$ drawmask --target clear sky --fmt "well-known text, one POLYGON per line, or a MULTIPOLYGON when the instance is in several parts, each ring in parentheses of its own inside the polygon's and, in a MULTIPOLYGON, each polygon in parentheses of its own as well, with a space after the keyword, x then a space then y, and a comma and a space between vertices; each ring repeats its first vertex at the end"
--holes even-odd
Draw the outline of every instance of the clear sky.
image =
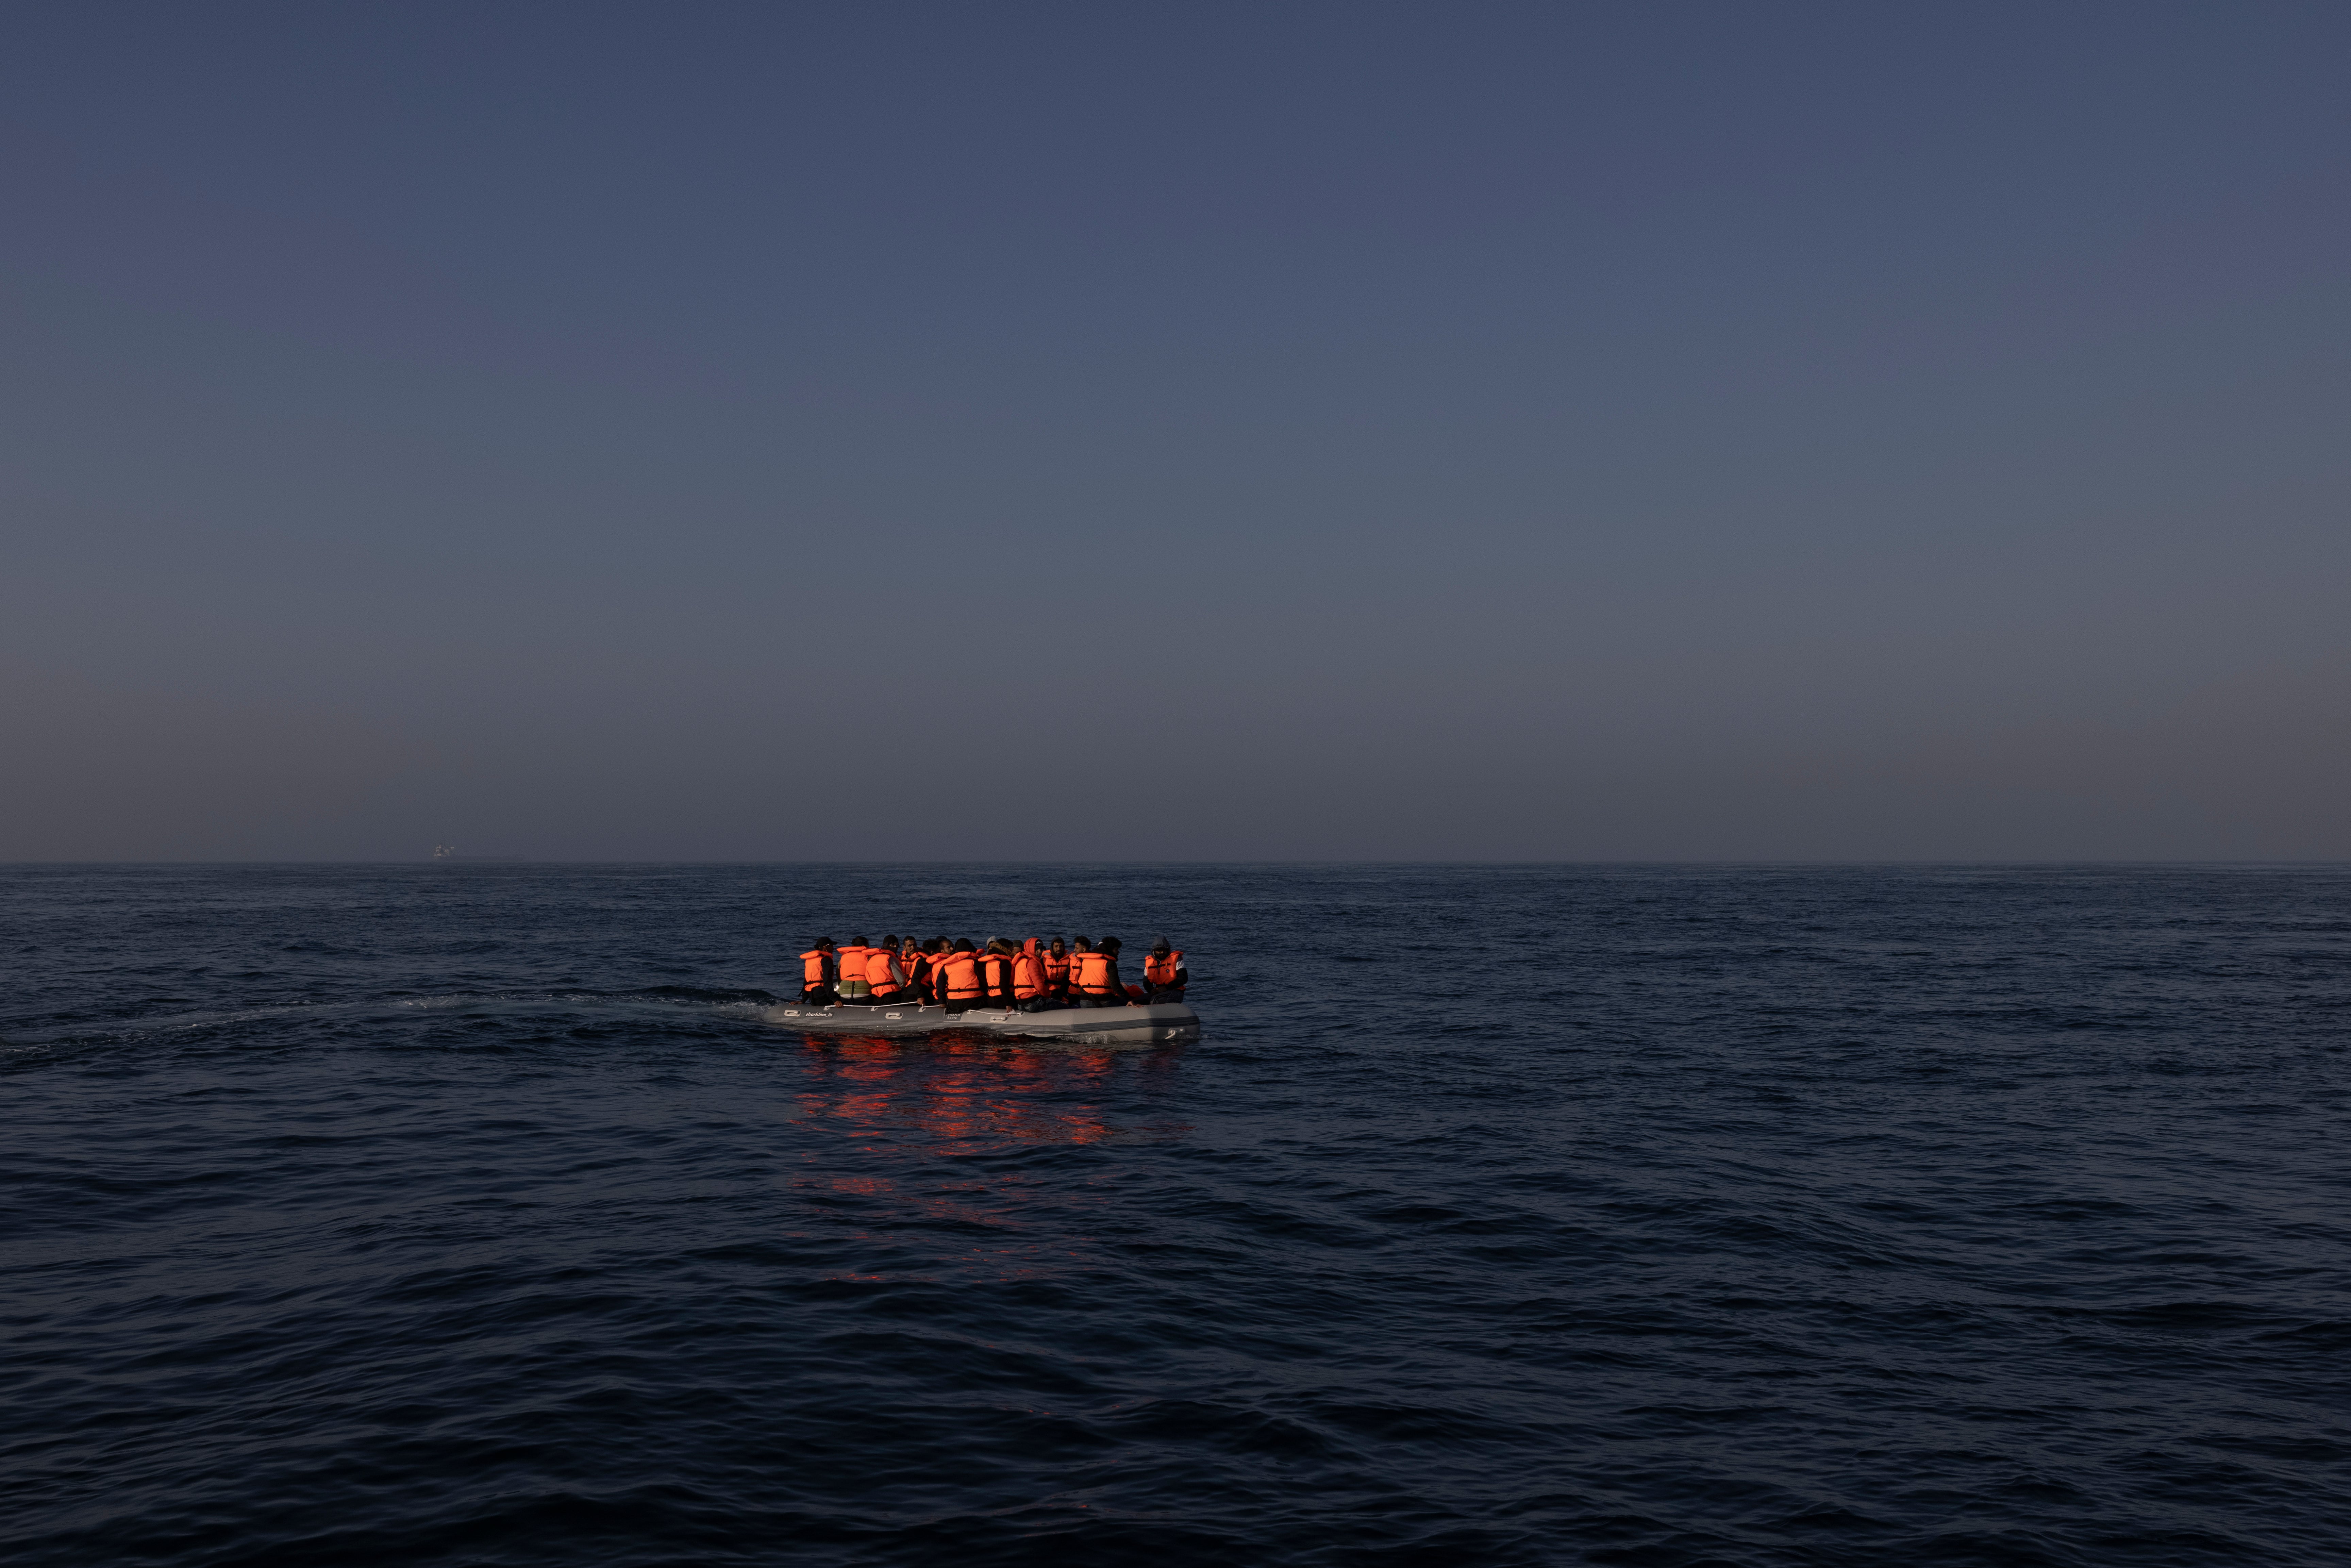
POLYGON ((591 859, 1988 859, 2351 857, 2351 7, 2341 5, 111 5, 7 6, 0 62, 0 859, 418 858, 444 841, 470 854, 591 859))

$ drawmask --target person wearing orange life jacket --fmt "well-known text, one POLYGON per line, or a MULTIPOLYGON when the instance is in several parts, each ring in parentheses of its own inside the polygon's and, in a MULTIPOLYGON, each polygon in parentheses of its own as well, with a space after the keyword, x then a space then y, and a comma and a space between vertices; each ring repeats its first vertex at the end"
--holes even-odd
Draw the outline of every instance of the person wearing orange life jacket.
POLYGON ((884 937, 883 944, 872 949, 867 960, 867 976, 871 991, 871 1000, 877 1004, 895 1004, 910 999, 910 993, 906 990, 904 976, 899 968, 897 938, 893 936, 884 937))
POLYGON ((1056 1006, 1047 983, 1045 967, 1038 938, 1029 938, 1014 958, 1013 976, 1014 1006, 1019 1010, 1029 1012, 1047 1010, 1056 1006))
POLYGON ((803 965, 804 983, 799 1000, 807 1005, 830 1006, 838 1002, 836 946, 831 938, 820 938, 810 949, 799 956, 803 965))
POLYGON ((1144 980, 1149 1002, 1182 1002, 1189 973, 1183 966, 1184 952, 1173 949, 1167 938, 1162 936, 1147 953, 1144 961, 1144 980))
POLYGON ((980 953, 981 973, 990 1004, 1009 1007, 1013 1001, 1012 988, 1013 948, 1008 940, 999 937, 989 941, 980 953))
POLYGON ((842 1000, 862 1003, 867 1002, 871 988, 867 974, 867 962, 872 951, 868 939, 861 936, 853 937, 850 946, 839 949, 837 958, 840 995, 842 1000))
POLYGON ((1097 951, 1110 958, 1112 989, 1127 1000, 1137 1003, 1143 1002, 1146 997, 1145 987, 1124 983, 1120 978, 1117 967, 1122 948, 1120 939, 1107 936, 1097 946, 1097 951))
POLYGON ((1048 994, 1058 998, 1066 995, 1071 959, 1068 949, 1061 938, 1055 936, 1047 950, 1040 955, 1048 994))
POLYGON ((952 953, 952 943, 947 937, 940 936, 932 939, 926 946, 927 970, 926 978, 931 1002, 942 1003, 946 1000, 943 967, 952 953))
POLYGON ((1090 939, 1081 934, 1071 937, 1063 979, 1062 993, 1066 1005, 1072 1007, 1085 1006, 1080 986, 1081 960, 1094 950, 1090 939))
POLYGON ((951 1011, 961 1011, 980 1004, 985 999, 985 988, 978 960, 968 939, 959 939, 939 967, 937 985, 940 1002, 951 1011))
POLYGON ((905 939, 900 960, 900 967, 905 977, 908 998, 918 1003, 927 1003, 933 999, 930 979, 931 960, 924 946, 916 938, 910 936, 905 939))
POLYGON ((1074 995, 1071 1005, 1077 1007, 1114 1007, 1134 1003, 1118 977, 1117 956, 1122 945, 1116 937, 1105 937, 1097 951, 1080 950, 1072 954, 1071 966, 1074 995))

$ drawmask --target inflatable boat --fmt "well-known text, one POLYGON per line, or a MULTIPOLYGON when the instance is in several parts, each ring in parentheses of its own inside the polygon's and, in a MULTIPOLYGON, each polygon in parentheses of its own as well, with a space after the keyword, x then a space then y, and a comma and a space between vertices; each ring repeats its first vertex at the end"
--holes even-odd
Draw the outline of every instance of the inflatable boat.
POLYGON ((1186 1004, 1169 1003, 1025 1012, 1008 1009, 970 1009, 951 1011, 941 1006, 840 1004, 823 1008, 788 1000, 767 1009, 759 1015, 766 1023, 806 1031, 893 1036, 953 1031, 980 1032, 1085 1044, 1134 1044, 1191 1040, 1199 1034, 1199 1019, 1186 1004))

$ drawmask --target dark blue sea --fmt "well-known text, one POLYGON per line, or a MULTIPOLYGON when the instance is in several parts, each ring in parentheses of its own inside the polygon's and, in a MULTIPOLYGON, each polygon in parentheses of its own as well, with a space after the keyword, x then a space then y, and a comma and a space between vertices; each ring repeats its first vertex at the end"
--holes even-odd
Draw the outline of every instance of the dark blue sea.
POLYGON ((2351 877, 2346 868, 928 867, 537 866, 449 862, 387 867, 0 867, 0 1557, 11 1564, 2345 1564, 2351 1551, 2351 877), (802 1038, 758 1021, 810 937, 1169 935, 1187 951, 1201 1040, 1132 1049, 802 1038))

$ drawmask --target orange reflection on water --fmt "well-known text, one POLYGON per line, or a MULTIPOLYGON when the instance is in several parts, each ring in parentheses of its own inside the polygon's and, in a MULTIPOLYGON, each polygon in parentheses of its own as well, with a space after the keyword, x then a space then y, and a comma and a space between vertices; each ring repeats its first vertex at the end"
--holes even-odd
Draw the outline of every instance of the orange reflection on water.
POLYGON ((839 1123, 852 1136, 874 1136, 912 1128, 955 1145, 1092 1144, 1114 1134, 1093 1100, 1069 1101, 1070 1092, 1094 1091, 1107 1083, 1121 1051, 1036 1047, 1008 1040, 942 1036, 914 1039, 812 1034, 801 1036, 810 1075, 796 1098, 802 1118, 839 1123))
POLYGON ((860 1254, 870 1244, 895 1260, 886 1271, 861 1261, 825 1278, 859 1284, 979 1277, 1035 1281, 1066 1276, 1090 1242, 1068 1210, 1099 1201, 1091 1178, 1075 1184, 1029 1170, 898 1163, 902 1155, 962 1155, 1015 1145, 1095 1145, 1122 1132, 1149 1135, 1189 1130, 1162 1124, 1120 1129, 1106 1121, 1101 1103, 1125 1057, 1157 1088, 1179 1047, 1137 1051, 1040 1046, 987 1037, 890 1038, 803 1034, 805 1076, 795 1096, 795 1120, 827 1123, 849 1134, 857 1169, 852 1174, 818 1148, 803 1151, 810 1166, 794 1185, 842 1202, 826 1205, 860 1254), (1040 1204, 1058 1213, 1048 1237, 1024 1235, 1040 1204), (924 1255, 909 1269, 904 1249, 911 1244, 924 1255))

